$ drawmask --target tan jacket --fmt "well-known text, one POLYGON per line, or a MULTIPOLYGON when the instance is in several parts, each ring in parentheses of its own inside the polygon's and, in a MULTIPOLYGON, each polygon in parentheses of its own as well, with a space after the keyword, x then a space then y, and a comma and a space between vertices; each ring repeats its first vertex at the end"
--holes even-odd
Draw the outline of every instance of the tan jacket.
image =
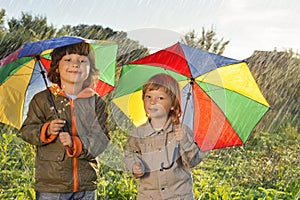
POLYGON ((202 153, 197 145, 194 141, 193 132, 187 126, 183 125, 183 128, 187 136, 184 140, 179 143, 179 152, 177 156, 176 161, 171 169, 165 170, 161 170, 161 165, 163 162, 165 167, 169 166, 172 161, 173 152, 176 145, 176 141, 173 132, 173 126, 170 120, 162 131, 155 131, 149 122, 148 122, 134 130, 132 135, 128 139, 126 146, 125 157, 125 162, 129 171, 132 172, 132 167, 135 162, 139 162, 145 170, 145 174, 140 178, 138 180, 138 199, 153 199, 157 200, 164 199, 179 199, 190 200, 194 199, 193 193, 191 168, 197 165, 202 159, 202 153))
POLYGON ((71 192, 87 190, 95 190, 97 187, 97 180, 98 166, 95 157, 99 154, 104 151, 109 141, 108 136, 108 131, 106 127, 106 121, 107 117, 106 110, 106 104, 100 97, 96 95, 94 91, 88 88, 79 93, 76 99, 72 100, 65 96, 58 86, 56 87, 50 87, 55 103, 57 109, 59 113, 59 118, 67 120, 64 130, 71 134, 74 148, 73 152, 69 152, 61 143, 56 135, 52 135, 46 138, 46 131, 50 121, 56 118, 52 107, 49 94, 47 90, 42 91, 34 96, 30 104, 28 113, 21 129, 21 138, 31 144, 36 146, 36 169, 35 173, 36 177, 35 190, 39 192, 71 192))

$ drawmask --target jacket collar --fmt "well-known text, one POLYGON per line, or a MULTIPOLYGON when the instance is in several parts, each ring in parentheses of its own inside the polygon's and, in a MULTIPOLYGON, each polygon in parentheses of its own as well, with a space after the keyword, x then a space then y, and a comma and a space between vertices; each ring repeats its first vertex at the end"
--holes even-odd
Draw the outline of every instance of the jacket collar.
POLYGON ((168 133, 173 131, 173 125, 170 118, 169 120, 168 118, 168 120, 164 127, 163 128, 163 129, 156 131, 158 130, 155 130, 151 124, 150 119, 148 119, 146 123, 140 126, 141 131, 139 131, 140 136, 145 137, 156 135, 160 133, 168 133))

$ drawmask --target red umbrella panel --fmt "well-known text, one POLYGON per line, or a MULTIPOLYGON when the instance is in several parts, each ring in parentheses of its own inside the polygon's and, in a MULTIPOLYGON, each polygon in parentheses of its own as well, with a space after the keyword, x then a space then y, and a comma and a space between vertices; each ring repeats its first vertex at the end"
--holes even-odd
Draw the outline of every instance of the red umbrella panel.
POLYGON ((266 100, 263 96, 250 71, 245 61, 232 59, 178 43, 174 45, 138 60, 123 66, 119 81, 114 93, 113 101, 127 117, 131 119, 136 126, 140 125, 146 121, 146 115, 143 108, 141 87, 152 76, 159 73, 164 73, 172 76, 177 80, 182 89, 182 107, 184 111, 183 123, 189 126, 195 133, 195 140, 201 149, 203 151, 241 145, 245 143, 253 129, 270 107, 266 100))

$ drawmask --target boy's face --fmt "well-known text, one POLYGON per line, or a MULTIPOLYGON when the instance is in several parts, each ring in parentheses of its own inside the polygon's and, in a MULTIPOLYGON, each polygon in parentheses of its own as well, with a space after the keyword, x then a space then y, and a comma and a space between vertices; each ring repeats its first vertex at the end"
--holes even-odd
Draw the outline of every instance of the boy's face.
POLYGON ((59 62, 59 70, 62 86, 64 82, 65 83, 78 84, 83 84, 84 81, 88 78, 90 69, 90 63, 88 57, 83 55, 75 54, 68 54, 64 56, 63 56, 61 60, 59 62))
POLYGON ((158 90, 146 90, 143 101, 144 101, 144 107, 145 111, 149 116, 152 119, 157 119, 166 120, 169 114, 172 104, 171 97, 165 92, 163 88, 159 88, 158 90))

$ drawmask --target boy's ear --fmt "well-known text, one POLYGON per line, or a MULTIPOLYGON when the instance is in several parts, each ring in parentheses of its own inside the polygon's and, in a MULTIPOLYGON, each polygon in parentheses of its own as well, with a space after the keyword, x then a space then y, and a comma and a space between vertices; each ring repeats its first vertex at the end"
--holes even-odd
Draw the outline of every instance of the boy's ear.
POLYGON ((170 110, 174 110, 174 107, 171 107, 170 110))

